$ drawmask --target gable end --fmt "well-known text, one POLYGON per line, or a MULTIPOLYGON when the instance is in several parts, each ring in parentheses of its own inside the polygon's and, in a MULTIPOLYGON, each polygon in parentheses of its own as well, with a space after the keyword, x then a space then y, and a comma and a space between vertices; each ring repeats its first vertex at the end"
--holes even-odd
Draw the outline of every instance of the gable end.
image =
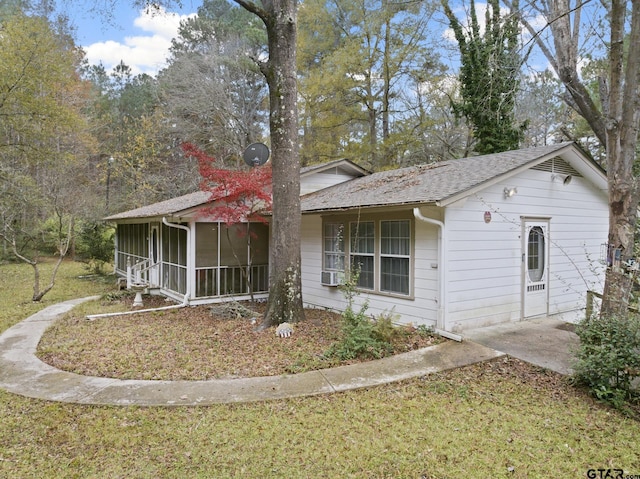
POLYGON ((531 169, 564 175, 570 175, 574 177, 581 177, 583 176, 568 163, 560 157, 554 157, 537 165, 532 167, 531 169))

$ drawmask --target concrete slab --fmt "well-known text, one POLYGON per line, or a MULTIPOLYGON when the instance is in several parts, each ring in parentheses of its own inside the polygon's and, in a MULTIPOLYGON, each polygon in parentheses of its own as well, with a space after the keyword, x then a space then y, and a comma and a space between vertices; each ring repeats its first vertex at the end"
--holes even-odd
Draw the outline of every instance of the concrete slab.
POLYGON ((83 398, 78 398, 76 402, 83 404, 98 404, 152 406, 190 406, 259 401, 331 393, 335 391, 318 370, 300 375, 202 381, 144 381, 130 380, 114 381, 103 389, 83 398))
POLYGON ((579 339, 573 331, 573 325, 556 319, 546 317, 529 320, 502 324, 469 330, 463 333, 464 339, 476 342, 490 348, 501 351, 509 355, 535 365, 567 375, 572 373, 573 352, 579 344, 579 339))
POLYGON ((441 371, 464 366, 502 356, 503 353, 469 341, 463 342, 448 341, 431 347, 413 351, 380 360, 323 370, 322 373, 337 391, 341 391, 377 385, 426 375, 441 371))

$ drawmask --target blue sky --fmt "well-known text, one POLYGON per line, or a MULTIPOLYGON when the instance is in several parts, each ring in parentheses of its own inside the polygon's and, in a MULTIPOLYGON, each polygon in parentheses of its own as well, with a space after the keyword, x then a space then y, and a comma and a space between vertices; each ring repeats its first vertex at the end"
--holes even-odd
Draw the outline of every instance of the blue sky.
MULTIPOLYGON (((122 61, 131 67, 134 75, 142 73, 154 75, 164 67, 171 41, 176 35, 180 20, 196 13, 203 0, 181 0, 182 7, 151 14, 132 6, 134 0, 114 0, 116 6, 111 19, 83 10, 67 11, 77 29, 77 42, 85 49, 89 63, 96 64, 102 63, 108 71, 122 61)), ((449 48, 442 49, 443 61, 451 66, 457 65, 459 54, 451 31, 445 28, 445 43, 449 48)), ((479 20, 483 23, 486 3, 480 0, 476 4, 479 20)), ((463 0, 454 11, 464 21, 466 14, 463 0)), ((442 35, 441 22, 433 33, 442 35)), ((539 59, 541 69, 546 68, 546 60, 539 59)), ((98 0, 89 0, 99 4, 106 4, 110 2, 98 0)))
POLYGON ((97 14, 84 11, 69 12, 72 22, 77 28, 77 43, 84 49, 91 64, 103 64, 108 71, 121 61, 131 67, 134 75, 145 73, 155 75, 164 65, 172 38, 176 36, 180 20, 194 14, 201 2, 196 0, 183 0, 183 9, 163 10, 159 13, 151 14, 132 6, 132 2, 128 0, 118 0, 111 20, 97 14))

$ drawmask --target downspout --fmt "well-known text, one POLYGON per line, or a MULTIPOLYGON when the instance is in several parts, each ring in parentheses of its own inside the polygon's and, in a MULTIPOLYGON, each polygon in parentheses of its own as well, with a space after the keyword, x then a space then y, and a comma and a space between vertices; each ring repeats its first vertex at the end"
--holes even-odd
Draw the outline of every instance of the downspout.
MULTIPOLYGON (((189 305, 190 296, 189 291, 189 281, 187 281, 187 289, 183 298, 183 302, 179 304, 162 307, 145 309, 120 312, 106 313, 90 315, 85 316, 87 320, 94 320, 100 318, 137 314, 150 312, 161 311, 184 308, 189 305)), ((163 216, 162 223, 169 227, 179 228, 185 230, 187 234, 187 245, 189 245, 190 235, 190 229, 182 225, 174 224, 167 221, 163 216)), ((189 262, 188 255, 187 257, 187 262, 189 262)), ((189 269, 187 263, 187 271, 189 269)))
MULTIPOLYGON (((168 227, 178 228, 186 231, 186 242, 187 248, 190 248, 190 236, 191 230, 187 227, 179 224, 171 223, 164 216, 162 219, 162 223, 168 227)), ((189 286, 191 283, 189 263, 190 263, 190 256, 191 255, 187 254, 187 279, 185 296, 184 297, 187 304, 190 297, 190 290, 189 286)))
POLYGON ((445 248, 446 232, 443 222, 423 216, 418 207, 413 208, 414 217, 418 220, 438 227, 438 275, 439 291, 438 306, 436 324, 436 333, 447 338, 458 341, 462 341, 462 337, 446 330, 445 319, 446 291, 446 277, 445 248))
POLYGON ((185 294, 182 304, 179 304, 161 307, 127 311, 121 312, 105 313, 89 315, 85 316, 87 320, 92 321, 99 318, 122 316, 152 312, 161 311, 184 308, 189 305, 189 297, 185 294))

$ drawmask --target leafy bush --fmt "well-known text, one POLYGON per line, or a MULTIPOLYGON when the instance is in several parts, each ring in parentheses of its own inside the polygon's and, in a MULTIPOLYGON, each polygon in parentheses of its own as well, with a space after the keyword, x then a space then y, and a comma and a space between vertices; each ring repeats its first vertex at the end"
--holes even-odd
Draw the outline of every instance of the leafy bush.
POLYGON ((620 409, 624 408, 626 402, 636 400, 638 396, 637 384, 633 384, 640 376, 640 317, 636 315, 631 315, 627 318, 614 316, 610 317, 594 317, 583 320, 576 328, 576 332, 580 339, 580 345, 576 355, 577 359, 574 369, 574 379, 577 383, 587 386, 595 397, 620 409))
POLYGON ((86 263, 91 271, 97 274, 102 274, 104 266, 113 260, 114 244, 113 238, 115 233, 113 227, 99 221, 94 222, 86 222, 81 225, 76 246, 76 251, 82 261, 86 263))
POLYGON ((391 344, 382 339, 380 332, 376 331, 375 324, 366 314, 368 307, 367 302, 362 306, 358 312, 355 312, 351 303, 347 307, 342 315, 343 323, 343 338, 338 342, 333 345, 327 353, 329 357, 336 357, 342 360, 348 360, 358 358, 370 358, 377 359, 392 351, 391 344))
POLYGON ((409 331, 405 328, 398 328, 393 321, 398 319, 400 316, 392 312, 384 312, 374 318, 372 335, 378 340, 384 343, 392 344, 397 339, 405 335, 409 331))
POLYGON ((342 315, 343 338, 338 342, 333 344, 326 354, 329 358, 333 357, 343 361, 359 358, 370 359, 378 359, 393 352, 393 341, 399 333, 398 329, 394 326, 392 321, 395 316, 391 313, 384 313, 375 319, 371 319, 366 313, 369 303, 365 301, 358 311, 354 311, 354 299, 357 294, 358 272, 352 272, 341 288, 348 305, 342 315))

